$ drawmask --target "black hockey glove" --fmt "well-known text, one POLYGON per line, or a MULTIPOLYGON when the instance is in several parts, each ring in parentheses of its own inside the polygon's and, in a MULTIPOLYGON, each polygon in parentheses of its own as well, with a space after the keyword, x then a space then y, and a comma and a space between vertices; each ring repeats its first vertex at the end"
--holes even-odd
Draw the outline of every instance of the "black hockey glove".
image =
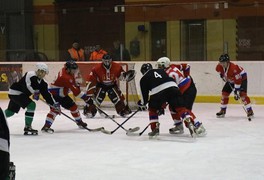
POLYGON ((39 90, 36 90, 33 95, 33 99, 34 99, 38 101, 39 100, 40 92, 39 90))
POLYGON ((58 113, 59 114, 61 114, 61 108, 59 103, 57 102, 55 102, 52 107, 54 111, 58 113))
POLYGON ((163 108, 162 108, 158 110, 158 116, 165 115, 165 112, 163 108))
POLYGON ((221 73, 220 75, 221 79, 225 82, 227 82, 225 78, 221 73))
POLYGON ((240 92, 237 88, 235 91, 234 89, 234 98, 236 101, 240 99, 240 92))
POLYGON ((147 110, 147 106, 142 104, 141 100, 139 100, 137 104, 138 104, 138 108, 140 111, 144 111, 147 110))

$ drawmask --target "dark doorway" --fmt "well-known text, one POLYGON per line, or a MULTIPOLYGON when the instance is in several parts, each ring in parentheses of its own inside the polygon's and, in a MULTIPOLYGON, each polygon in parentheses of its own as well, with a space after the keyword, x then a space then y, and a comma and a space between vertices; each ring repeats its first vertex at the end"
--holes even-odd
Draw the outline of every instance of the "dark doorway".
POLYGON ((206 61, 206 50, 205 21, 203 20, 183 20, 185 21, 181 21, 181 58, 182 60, 195 61, 206 61))
POLYGON ((102 48, 108 52, 113 48, 113 41, 118 40, 124 42, 125 37, 124 33, 125 27, 124 21, 125 13, 120 11, 114 13, 114 7, 117 5, 124 4, 124 0, 114 0, 110 1, 104 0, 98 1, 81 1, 77 3, 71 1, 67 2, 60 3, 60 0, 56 5, 58 15, 59 33, 59 41, 60 59, 64 60, 64 55, 67 50, 71 47, 73 40, 78 40, 82 48, 87 47, 91 47, 97 45, 101 45, 102 48))
POLYGON ((167 47, 166 43, 166 33, 167 29, 166 26, 166 22, 151 22, 151 58, 154 62, 155 61, 159 58, 165 56, 167 56, 167 50, 166 52, 167 47))

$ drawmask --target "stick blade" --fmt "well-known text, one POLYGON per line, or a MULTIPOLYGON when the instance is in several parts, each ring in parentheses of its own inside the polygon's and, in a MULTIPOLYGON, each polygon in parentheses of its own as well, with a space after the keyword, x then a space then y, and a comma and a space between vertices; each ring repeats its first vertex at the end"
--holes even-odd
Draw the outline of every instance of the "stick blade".
POLYGON ((101 132, 105 134, 111 135, 112 133, 112 132, 105 129, 101 129, 101 132))
POLYGON ((125 133, 127 134, 125 135, 130 136, 141 136, 141 134, 140 133, 136 133, 129 131, 125 133))

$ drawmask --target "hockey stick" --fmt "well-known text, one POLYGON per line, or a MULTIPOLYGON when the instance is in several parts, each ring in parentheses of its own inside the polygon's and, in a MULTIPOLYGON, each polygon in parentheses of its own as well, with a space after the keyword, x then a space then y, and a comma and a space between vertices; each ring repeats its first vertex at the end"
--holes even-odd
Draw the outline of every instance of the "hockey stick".
POLYGON ((128 136, 141 136, 147 129, 150 125, 149 123, 142 131, 138 133, 128 132, 125 134, 128 136))
POLYGON ((116 131, 121 127, 122 129, 126 131, 126 133, 130 132, 134 132, 139 130, 140 129, 139 127, 129 128, 128 130, 123 127, 122 125, 123 125, 136 114, 139 110, 136 111, 132 114, 124 121, 120 124, 116 122, 116 123, 118 126, 117 128, 111 131, 106 131, 108 130, 103 129, 100 131, 106 134, 110 134, 110 135, 114 133, 116 131))
POLYGON ((121 124, 120 125, 117 121, 116 122, 114 118, 110 116, 99 107, 94 98, 93 97, 94 104, 97 110, 103 114, 118 125, 118 126, 115 130, 111 131, 110 131, 103 129, 100 131, 106 134, 113 134, 116 130, 120 128, 120 127, 127 132, 130 131, 134 132, 140 129, 138 128, 140 127, 130 128, 128 130, 123 127, 122 125, 126 122, 138 112, 139 110, 136 111, 121 124))
MULTIPOLYGON (((83 126, 81 127, 91 132, 95 132, 99 131, 104 130, 104 127, 95 128, 93 129, 87 127, 83 127, 83 126)), ((63 115, 77 124, 77 122, 72 118, 66 114, 62 112, 60 113, 63 115)))
MULTIPOLYGON (((104 127, 94 128, 96 129, 91 129, 87 127, 82 127, 85 129, 91 132, 102 131, 100 130, 104 129, 104 127)), ((60 112, 60 113, 69 119, 77 124, 77 122, 72 118, 66 114, 61 111, 60 112)), ((52 108, 56 109, 54 108, 55 107, 49 104, 45 101, 41 99, 40 100, 52 108)))
MULTIPOLYGON (((243 109, 247 115, 248 113, 244 104, 241 99, 240 95, 236 95, 239 97, 237 98, 239 103, 242 104, 243 109)), ((232 90, 233 92, 234 90, 234 89, 229 82, 227 82, 232 90)), ((248 117, 248 121, 251 121, 251 117, 248 117)))

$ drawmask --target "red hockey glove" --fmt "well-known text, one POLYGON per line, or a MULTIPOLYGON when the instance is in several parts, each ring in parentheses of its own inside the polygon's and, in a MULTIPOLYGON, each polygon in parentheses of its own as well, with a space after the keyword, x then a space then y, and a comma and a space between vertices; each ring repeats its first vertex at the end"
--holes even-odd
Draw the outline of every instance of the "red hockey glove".
POLYGON ((85 103, 89 105, 93 104, 92 96, 89 96, 85 94, 85 95, 82 96, 84 97, 80 97, 84 100, 85 103))

